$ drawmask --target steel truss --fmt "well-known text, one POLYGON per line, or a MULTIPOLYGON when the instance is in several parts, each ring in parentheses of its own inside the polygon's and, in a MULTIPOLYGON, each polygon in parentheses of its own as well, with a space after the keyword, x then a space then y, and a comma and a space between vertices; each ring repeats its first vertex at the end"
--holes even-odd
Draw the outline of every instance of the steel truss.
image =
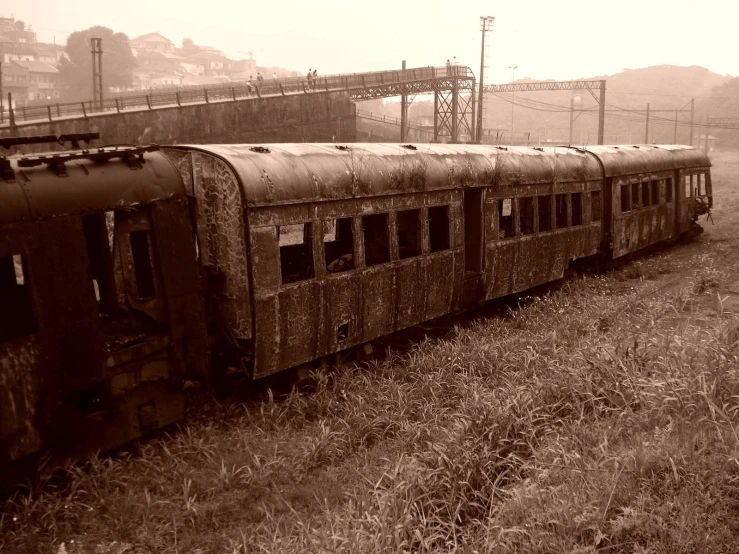
POLYGON ((396 96, 414 96, 418 94, 434 93, 434 142, 439 141, 440 136, 448 136, 452 143, 458 142, 463 135, 469 135, 471 141, 474 136, 473 114, 475 101, 474 97, 475 81, 474 77, 463 75, 447 76, 417 80, 384 84, 375 84, 348 90, 351 100, 359 101, 396 96))
POLYGON ((488 85, 483 87, 483 92, 493 93, 510 92, 545 91, 574 90, 587 90, 599 105, 598 144, 604 144, 605 102, 606 80, 579 80, 577 81, 555 81, 531 83, 512 83, 500 85, 488 85), (595 90, 599 90, 599 95, 595 95, 595 90))

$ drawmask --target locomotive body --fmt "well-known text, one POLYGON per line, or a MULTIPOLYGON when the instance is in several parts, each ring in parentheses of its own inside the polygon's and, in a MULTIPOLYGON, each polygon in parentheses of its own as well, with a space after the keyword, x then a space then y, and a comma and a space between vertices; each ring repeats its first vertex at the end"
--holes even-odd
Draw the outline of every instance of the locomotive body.
POLYGON ((184 380, 207 382, 226 367, 237 368, 255 379, 359 346, 418 323, 561 278, 571 261, 591 257, 614 259, 690 232, 698 216, 711 208, 710 162, 704 154, 685 146, 657 145, 536 148, 471 145, 323 144, 172 146, 159 153, 149 148, 123 147, 52 155, 4 158, 0 187, 0 465, 20 464, 46 447, 74 453, 117 446, 182 417, 184 380))

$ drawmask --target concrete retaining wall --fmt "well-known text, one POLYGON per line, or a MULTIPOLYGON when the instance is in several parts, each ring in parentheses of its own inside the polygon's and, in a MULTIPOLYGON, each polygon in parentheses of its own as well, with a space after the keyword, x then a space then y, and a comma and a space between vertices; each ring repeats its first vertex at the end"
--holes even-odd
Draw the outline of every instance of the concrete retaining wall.
MULTIPOLYGON (((13 129, 7 127, 0 130, 0 136, 19 136, 99 132, 102 139, 95 142, 96 146, 114 144, 251 143, 287 142, 356 142, 356 123, 355 108, 346 92, 316 92, 312 93, 196 104, 95 115, 89 117, 18 125, 13 129)), ((50 151, 55 145, 43 145, 23 148, 24 152, 50 151)))

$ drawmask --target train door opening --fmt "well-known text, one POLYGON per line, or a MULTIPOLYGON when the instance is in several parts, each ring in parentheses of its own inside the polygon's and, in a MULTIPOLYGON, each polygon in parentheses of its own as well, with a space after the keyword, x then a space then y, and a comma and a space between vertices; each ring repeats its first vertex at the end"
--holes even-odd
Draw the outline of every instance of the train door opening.
POLYGON ((469 189, 464 191, 464 211, 465 233, 465 270, 468 275, 473 273, 478 274, 482 272, 482 258, 483 254, 482 225, 483 212, 482 208, 483 198, 483 189, 469 189))
POLYGON ((464 190, 464 221, 465 257, 464 303, 472 302, 479 297, 479 289, 482 283, 483 259, 483 189, 477 188, 464 190))

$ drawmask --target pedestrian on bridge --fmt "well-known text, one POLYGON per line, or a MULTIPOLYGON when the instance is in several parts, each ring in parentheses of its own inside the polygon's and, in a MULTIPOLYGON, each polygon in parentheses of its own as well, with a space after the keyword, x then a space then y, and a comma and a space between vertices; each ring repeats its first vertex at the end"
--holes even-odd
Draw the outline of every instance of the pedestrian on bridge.
POLYGON ((308 88, 312 88, 312 82, 313 74, 310 68, 309 69, 307 74, 308 88))
POLYGON ((314 69, 313 72, 313 87, 316 88, 318 84, 317 69, 314 69))
POLYGON ((449 59, 447 59, 446 64, 447 75, 451 75, 451 63, 449 59))

